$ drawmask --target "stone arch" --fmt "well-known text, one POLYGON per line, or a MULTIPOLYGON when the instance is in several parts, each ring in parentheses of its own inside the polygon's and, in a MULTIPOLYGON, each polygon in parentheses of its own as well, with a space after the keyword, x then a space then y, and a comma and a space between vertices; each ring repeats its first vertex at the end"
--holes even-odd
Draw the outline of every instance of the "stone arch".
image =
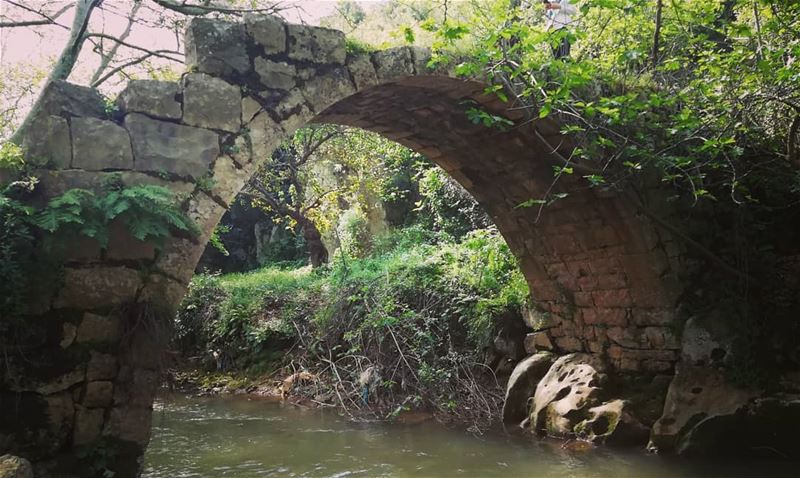
POLYGON ((112 173, 126 184, 163 184, 185 197, 185 209, 203 230, 199 238, 173 237, 160 249, 132 238, 122 227, 112 227, 110 244, 102 249, 90 240, 73 246, 65 264, 63 285, 31 301, 28 312, 59 330, 41 347, 44 355, 60 358, 75 345, 84 347, 73 369, 46 384, 34 380, 17 386, 13 393, 32 393, 57 429, 52 455, 92 442, 105 435, 130 445, 133 452, 125 454, 128 469, 134 469, 149 436, 151 407, 157 383, 157 347, 136 330, 122 351, 119 309, 131 303, 154 303, 175 307, 181 299, 210 234, 226 208, 258 166, 288 136, 308 122, 338 123, 377 132, 431 158, 469 191, 486 209, 519 260, 536 305, 529 320, 538 328, 535 339, 538 346, 562 352, 586 351, 607 358, 614 368, 628 372, 665 372, 674 366, 679 345, 671 331, 678 292, 679 251, 670 238, 644 218, 624 196, 588 188, 582 178, 569 176, 553 184, 553 167, 559 165, 552 144, 568 155, 568 143, 552 119, 503 130, 472 124, 464 112, 471 104, 514 120, 521 117, 507 105, 485 94, 481 81, 456 79, 445 70, 428 70, 429 51, 411 46, 370 53, 348 53, 342 32, 286 23, 272 17, 246 16, 243 24, 195 18, 186 30, 189 69, 180 82, 132 81, 118 99, 119 112, 109 118, 96 92, 65 83, 56 83, 46 95, 43 111, 24 144, 34 163, 42 159, 40 195, 47 199, 73 187, 98 188, 112 173), (543 209, 517 207, 527 199, 544 197, 547 191, 567 194, 564 198, 543 209))

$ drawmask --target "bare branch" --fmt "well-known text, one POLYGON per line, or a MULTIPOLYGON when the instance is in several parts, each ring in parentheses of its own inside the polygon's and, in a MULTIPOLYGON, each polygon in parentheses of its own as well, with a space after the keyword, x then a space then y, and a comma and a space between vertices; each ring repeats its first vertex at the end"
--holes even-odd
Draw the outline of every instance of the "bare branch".
POLYGON ((55 21, 73 6, 71 4, 67 4, 53 14, 49 15, 14 1, 8 0, 1 0, 13 6, 42 17, 42 20, 36 20, 13 22, 0 22, 0 28, 9 28, 33 26, 48 25, 55 25, 67 29, 67 27, 55 21))
MULTIPOLYGON (((121 43, 115 42, 113 47, 106 53, 100 51, 98 52, 102 58, 100 64, 89 81, 94 86, 103 82, 98 82, 99 77, 108 67, 110 63, 116 55, 121 43)), ((119 37, 120 40, 125 41, 130 34, 135 21, 136 15, 143 4, 142 0, 135 0, 134 4, 128 17, 128 22, 125 29, 119 37)))
POLYGON ((202 16, 214 13, 218 13, 234 15, 241 15, 247 13, 258 13, 275 14, 284 9, 279 3, 267 8, 242 9, 238 8, 231 8, 210 4, 192 4, 185 1, 167 0, 151 0, 156 4, 166 9, 190 16, 202 16))
POLYGON ((159 50, 150 50, 127 42, 111 35, 100 33, 92 33, 85 35, 85 38, 104 38, 116 42, 121 45, 129 48, 151 54, 153 56, 162 58, 180 63, 183 63, 183 60, 170 56, 171 55, 179 55, 183 56, 183 53, 177 51, 159 50))

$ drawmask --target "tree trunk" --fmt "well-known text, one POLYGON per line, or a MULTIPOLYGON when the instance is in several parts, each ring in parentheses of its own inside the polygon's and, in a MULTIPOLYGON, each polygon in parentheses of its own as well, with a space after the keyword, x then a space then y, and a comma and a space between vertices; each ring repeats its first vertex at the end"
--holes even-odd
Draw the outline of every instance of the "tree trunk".
POLYGON ((311 221, 306 219, 302 223, 302 228, 304 237, 309 255, 309 261, 313 269, 316 268, 328 262, 328 252, 323 242, 322 241, 321 234, 316 226, 311 221))
POLYGON ((651 58, 653 68, 657 67, 658 63, 658 55, 660 44, 660 34, 662 23, 663 0, 657 0, 656 11, 655 24, 653 44, 651 58))

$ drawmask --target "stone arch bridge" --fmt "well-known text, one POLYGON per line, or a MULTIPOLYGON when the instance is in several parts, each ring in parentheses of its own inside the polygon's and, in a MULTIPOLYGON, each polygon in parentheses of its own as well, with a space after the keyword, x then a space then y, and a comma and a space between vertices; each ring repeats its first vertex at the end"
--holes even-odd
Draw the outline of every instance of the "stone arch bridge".
POLYGON ((553 166, 560 165, 558 154, 569 156, 568 142, 550 119, 503 131, 471 123, 464 110, 472 105, 516 121, 521 115, 487 94, 481 81, 455 78, 446 71, 428 69, 429 51, 408 46, 370 53, 349 53, 341 31, 284 23, 274 17, 252 16, 239 23, 195 18, 187 29, 188 71, 179 82, 132 81, 117 99, 118 111, 110 116, 97 92, 67 83, 56 83, 47 91, 43 109, 24 142, 29 162, 40 165, 38 195, 43 200, 75 187, 99 189, 107 177, 120 177, 126 185, 153 184, 165 185, 183 197, 185 209, 203 230, 199 238, 170 238, 162 248, 133 239, 123 228, 112 227, 110 243, 104 249, 90 239, 70 246, 59 287, 41 291, 29 304, 26 320, 40 332, 25 359, 11 359, 5 368, 0 399, 5 410, 18 410, 0 426, 0 445, 34 456, 53 457, 109 437, 118 441, 133 468, 149 438, 152 402, 158 383, 157 343, 143 329, 124 324, 120 312, 135 303, 175 307, 181 298, 213 228, 248 178, 282 141, 308 122, 336 123, 371 130, 421 153, 439 164, 484 206, 520 262, 537 307, 532 320, 541 325, 536 344, 562 352, 586 352, 605 357, 616 370, 634 373, 672 372, 680 348, 673 333, 681 263, 680 249, 670 235, 650 222, 625 197, 589 188, 580 178, 564 177, 553 185, 553 166), (516 207, 527 199, 544 197, 549 189, 570 194, 544 210, 516 207), (59 366, 40 371, 44 359, 59 366))

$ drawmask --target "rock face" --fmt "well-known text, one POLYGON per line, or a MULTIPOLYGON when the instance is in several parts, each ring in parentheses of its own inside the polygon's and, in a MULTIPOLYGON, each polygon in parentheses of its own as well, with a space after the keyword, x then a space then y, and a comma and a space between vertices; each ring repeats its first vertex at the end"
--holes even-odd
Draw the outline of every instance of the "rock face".
POLYGON ((322 28, 310 27, 304 25, 290 24, 287 28, 289 49, 289 58, 296 60, 309 61, 326 64, 343 64, 346 56, 345 41, 344 33, 336 30, 322 28))
POLYGON ((28 460, 15 456, 7 454, 0 456, 0 478, 34 478, 32 466, 28 460))
POLYGON ((605 364, 595 356, 577 353, 563 356, 556 360, 536 388, 531 409, 530 425, 533 432, 559 438, 579 438, 587 440, 612 443, 629 442, 642 444, 646 441, 647 429, 640 424, 625 410, 625 404, 623 400, 609 398, 606 388, 609 384, 605 364))
POLYGON ((247 32, 253 39, 258 44, 263 48, 266 54, 276 54, 285 52, 286 44, 286 24, 278 17, 263 15, 246 14, 244 19, 247 32))
POLYGON ((533 355, 523 360, 516 366, 508 380, 502 413, 504 424, 519 424, 530 415, 529 406, 529 398, 533 396, 539 382, 545 375, 554 361, 554 356, 548 352, 542 352, 533 355))
POLYGON ((72 156, 69 126, 67 120, 59 116, 45 115, 40 115, 33 123, 24 138, 22 146, 26 153, 27 160, 32 164, 39 166, 48 166, 65 169, 70 167, 72 156))

